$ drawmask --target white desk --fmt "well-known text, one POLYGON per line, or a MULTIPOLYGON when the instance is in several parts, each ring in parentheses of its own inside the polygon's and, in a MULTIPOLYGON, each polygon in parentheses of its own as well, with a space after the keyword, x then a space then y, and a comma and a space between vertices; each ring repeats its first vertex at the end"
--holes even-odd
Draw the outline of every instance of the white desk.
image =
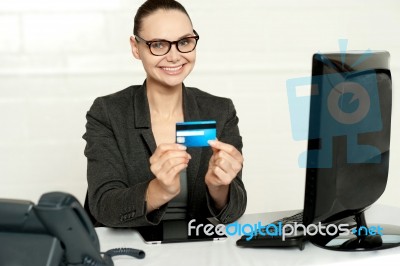
MULTIPOLYGON (((169 244, 151 245, 144 243, 139 234, 134 229, 122 229, 96 228, 100 241, 102 251, 119 247, 130 247, 144 250, 146 254, 145 258, 141 260, 125 256, 114 257, 115 266, 134 265, 172 265, 177 266, 182 265, 186 266, 191 265, 213 265, 217 266, 226 265, 344 265, 400 265, 400 247, 385 250, 366 252, 347 252, 331 251, 319 248, 307 242, 303 251, 296 248, 281 249, 253 248, 238 248, 235 243, 239 236, 230 237, 226 240, 217 242, 206 241, 202 242, 178 243, 169 244)), ((367 223, 388 224, 400 225, 400 208, 378 205, 373 207, 366 212, 367 223)), ((238 221, 242 223, 252 223, 260 221, 266 224, 284 216, 293 214, 297 211, 287 211, 285 212, 275 212, 263 214, 253 214, 245 215, 238 221)))

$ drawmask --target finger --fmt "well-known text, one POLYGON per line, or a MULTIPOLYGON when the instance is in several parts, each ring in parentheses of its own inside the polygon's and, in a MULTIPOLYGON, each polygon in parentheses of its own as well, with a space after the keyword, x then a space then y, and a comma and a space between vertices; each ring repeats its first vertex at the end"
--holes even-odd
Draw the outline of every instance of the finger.
POLYGON ((184 158, 180 157, 181 158, 172 158, 166 161, 162 164, 162 168, 167 172, 169 172, 171 169, 180 164, 188 164, 189 160, 188 158, 184 158))
POLYGON ((187 167, 187 164, 179 164, 174 167, 168 172, 164 172, 159 176, 156 177, 159 183, 163 188, 166 192, 174 194, 179 191, 180 185, 180 179, 179 172, 180 172, 187 167))
POLYGON ((233 178, 236 176, 237 172, 232 166, 231 162, 227 160, 224 158, 218 158, 215 163, 215 168, 219 168, 232 178, 233 178))
POLYGON ((214 174, 215 178, 211 182, 215 185, 228 185, 232 182, 233 178, 222 169, 220 167, 216 166, 212 169, 213 176, 214 174))
POLYGON ((182 163, 186 163, 187 164, 191 158, 190 154, 189 154, 184 151, 169 151, 165 153, 164 152, 163 156, 159 157, 157 161, 154 159, 150 167, 151 171, 156 175, 163 171, 166 172, 171 168, 178 164, 182 163))
POLYGON ((176 176, 184 169, 188 167, 188 164, 186 163, 181 163, 176 165, 171 168, 170 169, 167 173, 168 175, 176 177, 174 176, 176 176))
POLYGON ((211 161, 210 159, 210 164, 209 168, 213 170, 213 169, 218 168, 228 175, 232 178, 235 178, 238 172, 242 169, 242 165, 238 162, 231 156, 223 151, 219 151, 217 154, 213 155, 211 161))
POLYGON ((236 158, 239 162, 243 163, 243 157, 241 153, 232 145, 222 142, 218 140, 210 140, 208 142, 213 149, 221 150, 226 152, 232 156, 232 157, 236 158))
POLYGON ((163 154, 163 155, 159 157, 158 162, 158 163, 163 164, 168 161, 176 158, 180 158, 184 159, 189 160, 191 159, 191 155, 185 151, 168 151, 163 154))
POLYGON ((151 157, 150 158, 150 163, 152 163, 152 161, 156 161, 165 153, 169 151, 184 151, 186 150, 186 146, 180 144, 172 143, 165 143, 158 145, 155 151, 151 157))
POLYGON ((172 184, 176 178, 179 178, 179 173, 188 166, 188 164, 184 162, 177 164, 172 167, 167 169, 168 168, 163 169, 157 177, 163 184, 172 184))
POLYGON ((175 151, 173 150, 180 151, 184 151, 186 150, 186 146, 179 144, 171 143, 165 144, 166 143, 158 145, 155 151, 152 156, 156 157, 156 158, 161 156, 165 153, 169 151, 175 151))
POLYGON ((215 164, 221 167, 224 171, 229 172, 232 170, 235 176, 242 168, 242 160, 239 161, 235 158, 229 154, 223 151, 219 151, 215 156, 215 164))

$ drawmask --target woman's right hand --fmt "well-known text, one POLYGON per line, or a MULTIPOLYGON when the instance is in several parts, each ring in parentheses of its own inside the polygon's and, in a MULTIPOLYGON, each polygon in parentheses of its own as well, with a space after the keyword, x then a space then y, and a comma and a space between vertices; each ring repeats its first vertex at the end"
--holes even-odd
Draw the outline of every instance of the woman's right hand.
POLYGON ((161 191, 157 191, 162 193, 167 201, 172 198, 179 194, 180 190, 180 182, 179 173, 188 166, 188 163, 191 158, 190 154, 186 152, 186 147, 182 145, 172 143, 174 144, 160 144, 150 158, 150 168, 151 172, 155 175, 156 179, 154 180, 161 191))

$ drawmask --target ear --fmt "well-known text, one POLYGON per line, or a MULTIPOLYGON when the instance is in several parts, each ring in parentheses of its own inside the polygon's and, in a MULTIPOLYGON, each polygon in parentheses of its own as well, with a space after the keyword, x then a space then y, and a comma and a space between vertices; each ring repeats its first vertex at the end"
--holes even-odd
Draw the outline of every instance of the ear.
POLYGON ((134 36, 131 36, 130 39, 131 50, 133 55, 136 59, 141 60, 139 51, 137 42, 134 36))

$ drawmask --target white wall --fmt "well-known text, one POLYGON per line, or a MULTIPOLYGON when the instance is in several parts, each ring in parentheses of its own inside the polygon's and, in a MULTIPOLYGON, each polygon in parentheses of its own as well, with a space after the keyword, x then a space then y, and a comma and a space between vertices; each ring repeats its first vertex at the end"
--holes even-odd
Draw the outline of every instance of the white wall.
MULTIPOLYGON (((349 39, 348 49, 365 50, 388 50, 391 54, 391 66, 393 81, 393 109, 391 165, 387 190, 380 199, 381 203, 400 206, 397 195, 400 182, 400 124, 395 122, 400 119, 400 94, 396 91, 400 76, 400 2, 395 0, 371 1, 342 0, 332 1, 310 0, 297 1, 293 0, 272 1, 258 0, 245 1, 233 0, 207 1, 181 0, 191 15, 195 28, 201 36, 198 48, 198 64, 185 83, 215 94, 233 98, 240 120, 240 127, 244 142, 245 165, 243 178, 248 191, 248 213, 286 209, 302 208, 305 171, 297 166, 297 155, 305 149, 305 142, 294 141, 291 132, 285 83, 287 79, 310 75, 312 54, 319 51, 337 51, 339 38, 349 39)), ((114 0, 0 0, 0 197, 29 199, 36 202, 42 193, 52 190, 60 190, 73 193, 83 202, 86 186, 86 159, 83 154, 85 143, 81 137, 85 130, 85 114, 96 97, 120 90, 132 84, 141 84, 145 76, 140 63, 134 60, 130 53, 129 41, 134 13, 142 1, 114 0)))

